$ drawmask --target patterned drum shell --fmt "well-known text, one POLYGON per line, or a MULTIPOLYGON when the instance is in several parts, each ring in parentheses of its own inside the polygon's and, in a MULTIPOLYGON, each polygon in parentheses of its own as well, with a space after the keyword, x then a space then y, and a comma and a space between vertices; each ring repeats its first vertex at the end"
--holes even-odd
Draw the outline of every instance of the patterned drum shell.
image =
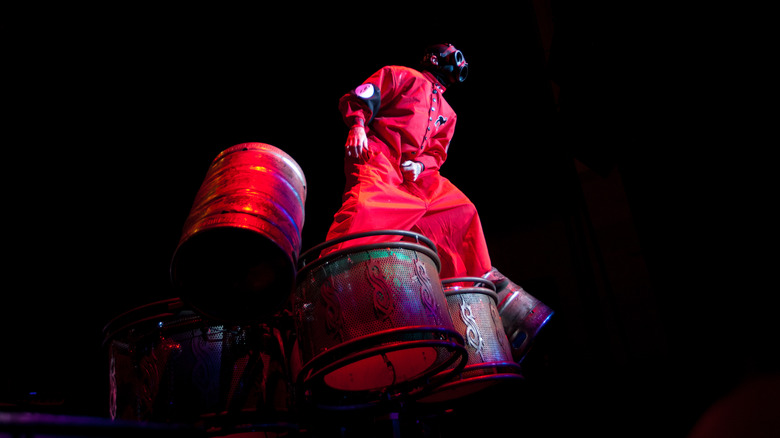
POLYGON ((301 402, 327 409, 344 409, 374 406, 388 400, 412 398, 426 386, 430 377, 443 373, 454 372, 463 366, 466 360, 462 337, 455 332, 438 275, 440 267, 434 244, 417 233, 389 230, 356 234, 328 242, 312 249, 305 254, 320 254, 320 250, 350 239, 358 239, 367 235, 387 235, 389 240, 400 233, 412 241, 398 241, 355 246, 329 253, 309 263, 299 270, 293 306, 302 368, 295 379, 301 402))
POLYGON ((441 280, 455 329, 464 337, 464 343, 468 357, 467 364, 459 373, 436 376, 431 394, 421 397, 419 401, 428 403, 441 402, 464 397, 499 383, 518 382, 524 380, 519 366, 513 359, 510 346, 497 309, 497 297, 494 286, 490 281, 476 277, 460 277, 441 280))

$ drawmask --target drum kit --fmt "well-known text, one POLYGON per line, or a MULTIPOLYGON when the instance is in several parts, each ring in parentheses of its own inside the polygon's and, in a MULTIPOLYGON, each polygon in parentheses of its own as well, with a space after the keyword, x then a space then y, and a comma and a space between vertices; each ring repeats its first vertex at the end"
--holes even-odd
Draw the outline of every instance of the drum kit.
POLYGON ((110 416, 114 420, 197 425, 208 437, 252 433, 264 436, 316 436, 318 421, 340 422, 351 416, 386 418, 392 425, 409 412, 443 412, 451 401, 467 399, 487 388, 503 385, 511 391, 524 379, 519 365, 533 338, 553 311, 496 271, 484 277, 440 278, 440 263, 434 242, 419 233, 400 230, 377 230, 330 240, 300 253, 306 189, 304 174, 292 158, 276 147, 261 143, 243 143, 224 150, 212 163, 196 198, 171 263, 171 279, 180 296, 134 308, 112 319, 104 329, 109 364, 110 416), (349 244, 367 236, 381 243, 349 244))

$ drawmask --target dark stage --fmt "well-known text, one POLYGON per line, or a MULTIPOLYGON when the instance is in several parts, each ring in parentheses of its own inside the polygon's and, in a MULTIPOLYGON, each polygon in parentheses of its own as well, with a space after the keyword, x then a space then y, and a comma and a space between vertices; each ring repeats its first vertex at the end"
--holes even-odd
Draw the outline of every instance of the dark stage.
MULTIPOLYGON (((513 11, 483 5, 441 14, 424 8, 414 13, 282 6, 276 13, 249 7, 73 10, 68 8, 10 13, 2 18, 4 187, 7 262, 3 263, 2 346, 0 378, 0 437, 37 433, 115 436, 124 433, 206 436, 203 431, 108 422, 108 375, 103 326, 126 310, 175 296, 168 267, 193 201, 211 161, 225 148, 244 142, 264 142, 286 151, 303 169, 308 184, 302 250, 321 244, 342 195, 345 128, 337 108, 338 98, 385 64, 414 65, 425 45, 449 41, 463 51, 470 65, 469 80, 444 95, 460 119, 442 174, 465 192, 478 208, 495 267, 556 311, 522 365, 525 382, 516 386, 496 386, 432 413, 405 407, 378 413, 316 414, 304 420, 313 424, 306 436, 464 436, 645 436, 686 437, 713 404, 736 390, 777 376, 775 312, 765 296, 775 292, 759 279, 770 263, 749 244, 771 248, 763 210, 770 204, 758 156, 744 164, 739 149, 751 140, 708 97, 709 77, 700 73, 708 52, 706 35, 683 33, 670 12, 588 2, 524 1, 513 11), (730 144, 728 154, 711 147, 718 142, 730 144)), ((760 389, 747 403, 758 400, 752 415, 778 403, 777 392, 760 400, 760 389)))

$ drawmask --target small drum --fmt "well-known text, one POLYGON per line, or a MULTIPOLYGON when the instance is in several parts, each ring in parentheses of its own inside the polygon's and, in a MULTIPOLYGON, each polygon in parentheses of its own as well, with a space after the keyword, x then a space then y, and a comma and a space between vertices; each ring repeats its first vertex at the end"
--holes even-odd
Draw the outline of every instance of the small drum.
POLYGON ((511 350, 497 308, 497 298, 494 283, 481 278, 461 277, 442 280, 444 290, 455 329, 464 336, 468 358, 466 366, 460 372, 453 375, 442 374, 433 380, 433 389, 430 394, 420 398, 420 402, 428 403, 441 402, 463 397, 502 382, 521 382, 523 378, 519 365, 513 361, 511 350))
POLYGON ((283 343, 286 333, 284 320, 276 328, 269 325, 233 326, 210 320, 191 310, 178 297, 145 305, 120 315, 107 324, 104 330, 109 359, 110 395, 110 415, 111 419, 203 426, 211 430, 233 430, 239 425, 251 424, 258 428, 276 429, 294 427, 290 421, 292 388, 283 343))
POLYGON ((547 323, 554 313, 552 309, 527 292, 520 286, 510 280, 505 288, 498 292, 499 303, 498 307, 505 331, 510 342, 513 359, 518 363, 521 363, 532 346, 535 339, 539 332, 547 323))
POLYGON ((297 399, 306 406, 334 410, 372 407, 387 402, 411 398, 422 392, 432 376, 458 372, 465 365, 466 355, 462 336, 454 329, 439 278, 440 262, 433 242, 415 232, 384 230, 346 236, 326 242, 313 248, 302 255, 294 301, 293 310, 298 339, 301 368, 295 378, 297 399), (349 241, 368 237, 385 236, 388 241, 354 246, 329 252, 324 250, 349 241), (306 265, 309 254, 320 256, 306 265))

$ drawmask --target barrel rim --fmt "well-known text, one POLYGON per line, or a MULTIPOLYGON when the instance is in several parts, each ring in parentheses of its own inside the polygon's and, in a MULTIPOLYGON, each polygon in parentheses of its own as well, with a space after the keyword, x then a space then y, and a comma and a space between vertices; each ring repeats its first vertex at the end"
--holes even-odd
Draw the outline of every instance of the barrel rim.
MULTIPOLYGON (((272 150, 279 153, 283 160, 294 169, 299 179, 303 184, 304 191, 307 191, 307 185, 305 175, 301 167, 290 154, 278 147, 267 143, 259 142, 246 142, 242 143, 238 143, 223 150, 212 160, 212 167, 216 162, 233 153, 254 150, 272 150)), ((304 193, 304 200, 307 194, 308 193, 304 193)))
POLYGON ((469 294, 478 293, 486 295, 492 299, 496 306, 498 303, 498 295, 495 290, 495 285, 490 281, 480 277, 454 277, 441 280, 445 297, 448 297, 463 294, 469 294), (472 282, 476 284, 481 283, 486 285, 488 287, 475 286, 471 286, 447 288, 446 285, 454 283, 462 283, 472 282))
POLYGON ((380 243, 361 245, 343 249, 320 257, 298 269, 297 277, 303 274, 301 273, 307 272, 323 264, 326 264, 334 260, 339 259, 346 255, 375 250, 382 249, 404 249, 419 252, 424 254, 431 258, 436 266, 437 272, 441 270, 441 263, 436 253, 423 246, 407 242, 386 242, 380 243))
MULTIPOLYGON (((204 238, 204 235, 213 235, 213 232, 221 232, 225 231, 246 233, 249 237, 258 237, 262 236, 262 242, 271 244, 271 247, 277 249, 280 255, 290 259, 290 264, 293 280, 296 275, 296 266, 298 255, 296 252, 296 242, 286 242, 290 243, 290 248, 284 248, 274 238, 278 236, 270 236, 265 230, 240 224, 230 224, 233 226, 224 226, 220 224, 215 224, 201 228, 183 238, 174 250, 171 260, 168 266, 168 275, 172 285, 178 288, 182 286, 178 273, 180 266, 180 262, 181 252, 183 247, 190 246, 198 242, 192 243, 196 238, 199 240, 204 238)), ((278 230, 277 226, 267 221, 263 221, 269 224, 278 230)), ((260 220, 257 216, 247 215, 260 220)), ((283 232, 282 236, 287 237, 283 232)))
POLYGON ((414 250, 422 252, 429 256, 434 262, 439 272, 441 268, 441 264, 434 242, 421 234, 415 232, 402 230, 374 230, 363 232, 355 233, 328 240, 313 247, 302 253, 298 258, 299 272, 311 269, 315 266, 347 254, 377 249, 392 248, 400 248, 414 250), (415 238, 418 242, 422 241, 424 245, 417 243, 400 241, 392 242, 383 242, 354 246, 335 251, 324 256, 319 256, 315 259, 307 263, 307 259, 313 254, 318 254, 324 249, 343 242, 366 237, 378 236, 381 235, 397 235, 415 238))
MULTIPOLYGON (((453 283, 473 283, 482 284, 494 292, 497 290, 495 284, 491 281, 481 277, 467 277, 454 277, 446 278, 441 280, 442 285, 445 285, 453 283)), ((475 285, 474 287, 480 287, 475 285)))
POLYGON ((396 398, 401 399, 415 399, 428 385, 432 377, 443 375, 453 376, 462 370, 467 364, 468 354, 464 346, 465 342, 461 334, 451 328, 437 326, 420 325, 386 330, 359 337, 337 345, 316 355, 303 365, 295 378, 298 396, 305 404, 312 404, 311 392, 329 392, 337 394, 342 398, 340 403, 325 404, 321 403, 316 404, 319 408, 327 410, 364 409, 377 406, 389 400, 375 397, 382 395, 371 389, 347 391, 330 388, 324 381, 325 376, 341 367, 379 353, 409 348, 429 347, 434 348, 444 348, 449 353, 448 357, 409 380, 397 383, 386 389, 407 390, 406 395, 396 398), (428 335, 422 339, 402 343, 384 342, 394 339, 394 336, 407 334, 428 335), (360 349, 361 346, 374 346, 369 349, 360 349))
POLYGON ((105 345, 120 333, 135 325, 142 324, 150 320, 158 319, 175 315, 179 311, 186 309, 184 301, 179 297, 175 297, 151 302, 133 308, 125 311, 117 315, 106 323, 103 328, 104 339, 103 344, 105 345))

